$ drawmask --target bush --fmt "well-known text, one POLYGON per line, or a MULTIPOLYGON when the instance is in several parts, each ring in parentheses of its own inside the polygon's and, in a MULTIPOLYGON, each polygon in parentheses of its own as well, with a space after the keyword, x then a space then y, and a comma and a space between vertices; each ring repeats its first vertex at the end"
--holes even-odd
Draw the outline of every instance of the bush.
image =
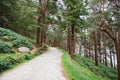
POLYGON ((12 67, 13 64, 18 63, 19 63, 25 59, 25 55, 27 54, 9 54, 9 55, 1 57, 0 58, 0 72, 1 72, 12 67))
POLYGON ((29 43, 25 46, 28 47, 31 51, 33 49, 33 45, 29 43))
POLYGON ((0 28, 0 36, 1 38, 5 36, 7 36, 9 39, 14 40, 18 38, 17 34, 15 33, 10 30, 2 28, 0 28))
POLYGON ((36 56, 42 54, 43 52, 39 50, 36 54, 33 55, 36 56))
POLYGON ((32 55, 30 54, 26 54, 25 57, 26 60, 28 60, 32 59, 32 55))
POLYGON ((12 41, 12 43, 13 47, 17 47, 16 48, 23 46, 28 47, 30 50, 33 49, 33 45, 31 44, 33 40, 30 39, 22 36, 10 30, 2 28, 0 28, 0 39, 1 37, 2 41, 6 42, 7 41, 12 41))
POLYGON ((20 63, 25 60, 29 60, 38 55, 42 54, 42 52, 40 51, 35 54, 34 55, 25 53, 21 54, 0 54, 0 72, 2 72, 15 66, 12 66, 17 63, 19 64, 20 63))
POLYGON ((0 53, 5 53, 13 51, 12 50, 12 45, 8 44, 4 42, 0 42, 0 53))
POLYGON ((24 38, 19 38, 21 39, 17 39, 12 42, 13 46, 14 47, 18 47, 16 48, 23 46, 28 47, 30 50, 33 49, 33 45, 30 43, 24 38))
POLYGON ((7 57, 2 59, 1 61, 0 59, 0 72, 2 72, 2 71, 7 69, 11 67, 9 66, 15 63, 15 60, 11 57, 7 56, 7 57))

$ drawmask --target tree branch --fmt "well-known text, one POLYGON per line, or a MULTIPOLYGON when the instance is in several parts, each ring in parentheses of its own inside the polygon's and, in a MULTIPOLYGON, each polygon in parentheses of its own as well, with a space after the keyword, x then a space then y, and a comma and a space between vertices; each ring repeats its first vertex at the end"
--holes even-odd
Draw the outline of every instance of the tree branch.
POLYGON ((102 20, 100 23, 99 29, 106 33, 114 40, 116 40, 116 36, 115 31, 111 30, 113 29, 109 27, 109 25, 104 21, 106 20, 102 20))

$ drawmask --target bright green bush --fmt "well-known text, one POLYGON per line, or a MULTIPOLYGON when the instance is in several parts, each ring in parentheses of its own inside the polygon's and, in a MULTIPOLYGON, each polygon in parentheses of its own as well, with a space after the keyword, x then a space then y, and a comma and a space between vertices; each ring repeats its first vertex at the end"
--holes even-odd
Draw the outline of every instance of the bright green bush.
POLYGON ((12 51, 12 45, 8 44, 9 43, 1 42, 0 40, 0 53, 7 53, 12 51))

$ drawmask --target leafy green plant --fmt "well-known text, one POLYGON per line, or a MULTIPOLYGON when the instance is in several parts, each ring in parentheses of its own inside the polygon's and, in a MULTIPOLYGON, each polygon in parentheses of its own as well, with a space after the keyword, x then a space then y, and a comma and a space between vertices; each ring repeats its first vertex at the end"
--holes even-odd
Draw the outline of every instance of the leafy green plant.
POLYGON ((29 43, 27 43, 26 47, 28 47, 31 51, 33 49, 33 45, 29 43))
POLYGON ((0 73, 4 71, 13 67, 15 66, 13 65, 19 64, 27 60, 29 60, 43 53, 41 52, 43 51, 38 51, 37 53, 33 55, 31 54, 26 53, 18 54, 12 54, 14 53, 8 54, 0 54, 0 73))
POLYGON ((1 38, 5 36, 9 38, 10 39, 14 40, 18 38, 19 36, 15 33, 10 30, 2 28, 0 28, 0 36, 1 38))
POLYGON ((12 45, 12 47, 16 47, 17 48, 23 46, 28 47, 30 50, 33 49, 32 40, 28 38, 22 36, 10 30, 2 28, 0 28, 0 38, 1 38, 3 42, 10 41, 11 41, 12 45))
POLYGON ((1 42, 0 40, 0 53, 5 53, 13 51, 12 50, 12 45, 8 44, 9 43, 1 42))
POLYGON ((25 57, 25 59, 29 60, 32 59, 33 56, 30 54, 26 54, 25 57))
POLYGON ((13 57, 8 56, 6 57, 1 60, 0 61, 0 72, 9 68, 10 66, 11 65, 15 63, 15 59, 11 58, 13 57))

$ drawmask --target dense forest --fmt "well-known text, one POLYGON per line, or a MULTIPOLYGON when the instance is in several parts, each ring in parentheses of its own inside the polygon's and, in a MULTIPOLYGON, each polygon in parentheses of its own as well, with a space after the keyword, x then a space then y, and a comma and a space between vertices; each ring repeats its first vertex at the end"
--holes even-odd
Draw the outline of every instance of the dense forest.
MULTIPOLYGON (((67 51, 73 60, 74 60, 78 59, 73 55, 78 54, 87 58, 94 60, 95 62, 94 64, 98 67, 100 62, 106 66, 117 69, 118 73, 118 80, 120 80, 120 1, 118 0, 0 0, 0 27, 11 30, 32 40, 33 40, 34 44, 36 47, 40 47, 44 45, 45 44, 54 47, 58 47, 63 49, 67 51)), ((0 39, 1 37, 2 32, 0 30, 0 39)), ((1 38, 0 40, 0 45, 2 44, 1 38)), ((29 46, 31 45, 30 43, 29 46)))

